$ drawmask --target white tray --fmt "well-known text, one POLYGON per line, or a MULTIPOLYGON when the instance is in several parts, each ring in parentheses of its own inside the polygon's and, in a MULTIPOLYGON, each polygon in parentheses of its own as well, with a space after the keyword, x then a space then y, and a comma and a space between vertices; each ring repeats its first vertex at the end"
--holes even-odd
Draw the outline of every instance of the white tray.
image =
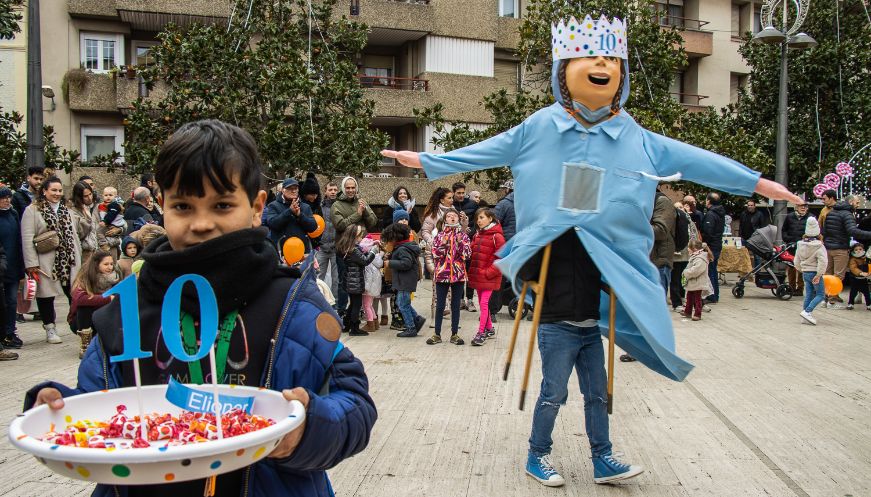
MULTIPOLYGON (((116 413, 116 406, 120 404, 127 406, 127 416, 132 417, 138 415, 136 389, 132 387, 94 392, 64 399, 65 407, 54 412, 45 405, 28 410, 12 421, 8 433, 10 442, 19 449, 35 456, 37 460, 60 475, 86 481, 113 485, 154 484, 199 479, 235 470, 252 464, 267 456, 287 433, 291 432, 305 420, 305 410, 299 401, 288 402, 280 392, 266 389, 228 385, 218 385, 219 394, 224 395, 256 397, 251 413, 275 420, 274 425, 246 434, 219 440, 172 446, 163 441, 151 442, 150 448, 106 449, 61 446, 39 440, 54 426, 59 433, 69 424, 80 420, 107 421, 116 413)), ((182 410, 165 399, 166 385, 142 386, 143 412, 179 414, 182 410)), ((213 392, 211 385, 187 385, 188 387, 209 393, 213 392)))

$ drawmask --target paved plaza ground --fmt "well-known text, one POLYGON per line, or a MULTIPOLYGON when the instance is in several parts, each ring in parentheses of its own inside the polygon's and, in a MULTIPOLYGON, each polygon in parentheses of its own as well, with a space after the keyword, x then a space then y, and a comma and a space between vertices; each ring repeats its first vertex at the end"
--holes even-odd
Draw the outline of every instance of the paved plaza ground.
MULTIPOLYGON (((462 332, 468 345, 425 345, 425 336, 401 340, 385 328, 369 337, 347 338, 346 343, 365 364, 379 415, 368 449, 329 472, 338 496, 366 497, 411 496, 477 497, 536 496, 772 496, 855 497, 871 495, 871 315, 862 305, 853 311, 817 310, 819 326, 800 325, 799 301, 779 302, 766 290, 749 288, 743 300, 736 300, 727 292, 700 323, 674 317, 679 354, 697 366, 686 382, 678 383, 664 379, 636 363, 616 363, 614 415, 610 418, 613 445, 629 462, 646 466, 645 474, 618 486, 599 486, 592 483, 592 468, 582 418, 583 403, 574 377, 570 384, 570 397, 556 424, 553 461, 568 482, 560 489, 544 488, 523 473, 532 412, 540 379, 539 363, 534 365, 526 412, 517 409, 529 323, 525 321, 508 383, 500 379, 512 323, 502 311, 497 324, 498 337, 482 347, 468 346, 478 315, 463 311, 462 332)), ((63 345, 47 345, 40 325, 29 322, 19 327, 25 344, 19 360, 0 364, 0 495, 33 497, 90 495, 90 485, 53 475, 31 457, 13 449, 6 440, 7 423, 20 410, 24 390, 47 378, 75 383, 78 341, 66 328, 63 345)), ((423 282, 415 305, 428 313, 430 282, 423 282)))

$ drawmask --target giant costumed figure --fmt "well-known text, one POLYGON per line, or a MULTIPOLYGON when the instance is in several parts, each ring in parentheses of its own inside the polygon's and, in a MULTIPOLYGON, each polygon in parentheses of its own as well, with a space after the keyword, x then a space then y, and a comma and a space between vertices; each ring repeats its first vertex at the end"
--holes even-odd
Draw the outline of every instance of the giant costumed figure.
POLYGON ((601 334, 608 331, 609 300, 602 297, 602 281, 620 297, 616 307, 616 344, 651 369, 671 379, 682 380, 693 366, 676 355, 673 328, 656 267, 648 259, 654 241, 650 222, 657 182, 681 177, 729 193, 748 196, 755 192, 772 199, 801 200, 779 184, 760 178, 760 174, 732 160, 645 130, 622 108, 629 95, 629 69, 626 25, 618 18, 593 20, 588 16, 580 23, 573 17, 552 26, 552 89, 557 102, 535 113, 514 128, 479 143, 444 154, 385 151, 381 153, 409 167, 423 167, 429 179, 499 167, 509 167, 514 178, 517 233, 502 249, 497 264, 519 295, 523 282, 538 274, 544 246, 551 245, 552 254, 545 287, 539 339, 543 378, 533 417, 526 471, 544 485, 559 486, 565 482, 551 463, 552 432, 558 411, 567 399, 567 381, 575 368, 583 395, 586 429, 591 448, 595 483, 607 483, 636 476, 643 469, 617 460, 612 454, 606 404, 606 379, 601 334))

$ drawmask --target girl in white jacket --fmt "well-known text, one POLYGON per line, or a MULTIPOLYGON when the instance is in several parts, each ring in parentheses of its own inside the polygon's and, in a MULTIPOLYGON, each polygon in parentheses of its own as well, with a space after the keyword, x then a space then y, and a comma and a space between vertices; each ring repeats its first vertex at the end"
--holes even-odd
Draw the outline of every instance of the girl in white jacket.
POLYGON ((827 252, 821 240, 819 222, 814 218, 808 218, 803 239, 798 242, 793 265, 802 273, 806 289, 801 317, 810 324, 816 325, 817 321, 811 314, 818 304, 825 300, 825 292, 823 280, 827 265, 827 252))

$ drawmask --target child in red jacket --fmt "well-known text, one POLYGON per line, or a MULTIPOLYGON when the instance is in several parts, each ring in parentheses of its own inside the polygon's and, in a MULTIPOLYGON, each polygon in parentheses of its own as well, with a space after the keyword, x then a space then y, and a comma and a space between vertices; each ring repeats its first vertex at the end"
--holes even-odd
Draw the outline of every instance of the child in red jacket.
POLYGON ((89 345, 93 332, 92 314, 99 308, 111 302, 110 298, 101 295, 121 280, 122 273, 114 258, 109 252, 102 250, 96 250, 78 273, 72 285, 71 292, 71 303, 67 321, 77 329, 81 341, 80 360, 89 345))
POLYGON ((468 285, 478 291, 480 313, 479 330, 471 343, 475 346, 483 345, 485 340, 495 336, 489 310, 489 301, 493 291, 499 290, 501 285, 501 273, 494 265, 499 250, 505 243, 502 228, 496 219, 493 211, 487 208, 481 208, 476 211, 474 219, 478 229, 472 241, 472 251, 468 285))

